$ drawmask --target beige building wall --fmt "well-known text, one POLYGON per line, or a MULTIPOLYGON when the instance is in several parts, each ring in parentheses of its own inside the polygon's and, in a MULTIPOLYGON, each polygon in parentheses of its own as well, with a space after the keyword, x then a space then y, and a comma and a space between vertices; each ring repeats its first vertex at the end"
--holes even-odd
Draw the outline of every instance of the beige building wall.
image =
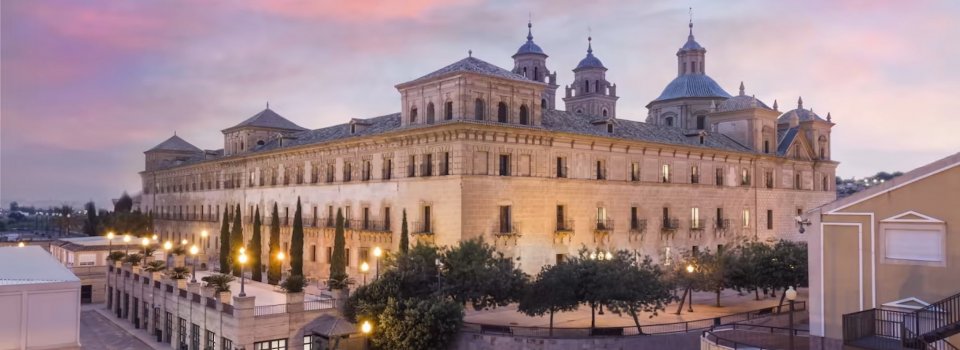
POLYGON ((815 211, 810 235, 811 331, 815 334, 835 339, 842 339, 842 315, 870 308, 891 308, 893 302, 914 297, 930 304, 960 292, 960 240, 960 153, 949 157, 887 182, 881 186, 827 205, 815 211))

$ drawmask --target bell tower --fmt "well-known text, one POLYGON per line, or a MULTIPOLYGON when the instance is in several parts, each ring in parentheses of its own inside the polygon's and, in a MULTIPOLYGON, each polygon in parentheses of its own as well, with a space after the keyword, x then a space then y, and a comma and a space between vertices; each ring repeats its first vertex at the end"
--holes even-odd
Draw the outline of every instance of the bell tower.
POLYGON ((592 37, 588 37, 588 45, 587 54, 573 70, 574 74, 574 80, 573 84, 566 86, 566 96, 564 100, 567 111, 572 112, 578 115, 606 117, 616 117, 616 102, 619 98, 616 94, 616 85, 606 80, 605 75, 607 69, 598 58, 593 55, 592 44, 592 37))
POLYGON ((556 72, 551 73, 546 65, 546 60, 549 56, 533 41, 532 30, 532 22, 528 22, 528 31, 527 40, 517 51, 512 57, 514 60, 514 67, 513 72, 526 77, 531 80, 547 84, 548 86, 543 91, 540 103, 543 110, 556 108, 555 104, 556 92, 558 86, 556 83, 556 72))

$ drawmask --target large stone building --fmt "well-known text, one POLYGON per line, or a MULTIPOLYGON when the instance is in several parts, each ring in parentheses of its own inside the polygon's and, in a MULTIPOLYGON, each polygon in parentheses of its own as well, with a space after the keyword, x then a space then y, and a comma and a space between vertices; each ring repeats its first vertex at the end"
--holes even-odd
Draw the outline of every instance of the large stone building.
POLYGON ((304 268, 309 277, 326 278, 332 243, 332 222, 337 210, 344 210, 349 223, 347 241, 350 274, 367 259, 373 246, 396 249, 404 210, 415 240, 450 246, 463 239, 483 237, 530 273, 585 248, 608 250, 629 249, 667 263, 684 251, 719 247, 740 238, 765 240, 780 237, 801 240, 794 216, 835 199, 834 175, 837 164, 830 156, 831 121, 802 106, 782 113, 746 93, 742 84, 738 95, 732 97, 705 73, 706 50, 694 40, 691 23, 691 36, 678 52, 678 75, 650 105, 646 123, 617 115, 618 95, 605 67, 589 43, 586 56, 576 66, 572 83, 565 87, 564 110, 556 108, 557 73, 547 69, 547 56, 530 34, 515 55, 512 72, 471 56, 414 80, 398 84, 400 112, 371 118, 352 118, 346 123, 313 130, 296 125, 269 108, 238 124, 223 130, 224 149, 203 151, 175 135, 146 153, 141 209, 154 213, 156 232, 168 239, 197 241, 202 229, 214 234, 204 246, 216 252, 220 220, 225 208, 241 207, 245 236, 250 237, 254 209, 266 217, 273 205, 278 205, 284 250, 288 248, 292 219, 298 198, 302 201, 306 235, 304 268))

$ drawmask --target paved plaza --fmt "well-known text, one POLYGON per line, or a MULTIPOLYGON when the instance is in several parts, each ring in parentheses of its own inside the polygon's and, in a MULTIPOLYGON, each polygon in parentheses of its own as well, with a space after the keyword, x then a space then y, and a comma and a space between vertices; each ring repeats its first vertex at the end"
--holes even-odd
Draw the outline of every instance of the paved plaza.
POLYGON ((142 340, 136 335, 139 333, 133 333, 117 324, 115 320, 95 309, 98 308, 103 308, 103 305, 96 304, 82 306, 80 322, 80 341, 82 349, 99 350, 127 350, 154 349, 149 343, 142 340))
MULTIPOLYGON (((663 324, 698 320, 712 318, 730 314, 760 309, 766 307, 776 306, 780 299, 780 290, 775 298, 761 296, 760 300, 756 300, 753 293, 746 294, 739 296, 734 290, 724 290, 721 294, 721 307, 714 306, 716 301, 715 293, 694 292, 693 312, 687 312, 686 304, 679 316, 675 314, 678 304, 673 302, 667 306, 666 310, 651 318, 647 312, 639 315, 641 325, 663 324)), ((541 317, 530 317, 517 312, 517 304, 512 304, 505 307, 481 311, 474 311, 468 305, 464 322, 501 325, 549 327, 549 314, 541 317)), ((582 305, 575 311, 558 313, 554 314, 554 327, 566 327, 570 328, 589 327, 591 320, 591 313, 589 307, 582 305)), ((606 327, 635 326, 632 317, 627 314, 620 316, 605 310, 604 315, 596 314, 596 327, 606 327)), ((807 300, 807 288, 800 288, 798 292, 798 301, 807 300)), ((784 301, 784 311, 788 308, 784 301)))

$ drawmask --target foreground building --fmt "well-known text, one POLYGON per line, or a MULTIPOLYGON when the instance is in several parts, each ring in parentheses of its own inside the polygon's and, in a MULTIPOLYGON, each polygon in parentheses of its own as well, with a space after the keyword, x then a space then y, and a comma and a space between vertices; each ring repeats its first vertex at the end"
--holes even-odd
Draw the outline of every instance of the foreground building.
POLYGON ((960 294, 960 209, 960 152, 865 190, 818 208, 814 212, 809 243, 810 299, 811 333, 823 337, 837 349, 843 343, 869 349, 895 349, 898 344, 914 342, 913 348, 921 349, 916 343, 917 333, 938 349, 949 349, 939 341, 946 339, 956 346, 960 344, 960 294))
MULTIPOLYGON (((62 238, 50 243, 50 254, 80 279, 80 297, 81 303, 93 303, 100 304, 105 302, 106 274, 108 263, 107 257, 112 249, 123 251, 125 247, 121 244, 114 245, 104 236, 94 236, 92 237, 62 238)), ((134 245, 134 250, 138 249, 134 245)))
POLYGON ((166 239, 198 241, 202 229, 214 234, 203 247, 217 252, 219 225, 224 208, 241 207, 244 235, 250 239, 253 213, 258 207, 266 223, 271 207, 278 205, 284 250, 288 250, 292 218, 298 198, 302 201, 306 236, 304 269, 308 277, 325 278, 329 266, 335 213, 342 209, 347 219, 348 272, 356 276, 360 262, 369 261, 373 246, 395 249, 404 211, 414 240, 448 246, 464 239, 483 237, 530 274, 575 253, 582 247, 610 250, 629 249, 668 264, 686 250, 716 249, 741 239, 799 239, 795 215, 835 199, 834 175, 837 164, 830 156, 832 122, 802 105, 784 113, 749 95, 741 82, 739 92, 733 97, 706 74, 706 50, 694 39, 691 23, 688 39, 678 52, 678 75, 648 107, 648 116, 632 119, 619 116, 617 87, 588 40, 587 54, 573 70, 573 81, 564 87, 563 110, 556 107, 557 73, 547 69, 547 53, 533 41, 532 31, 514 56, 514 68, 509 71, 471 56, 416 79, 396 85, 401 112, 372 118, 351 118, 348 123, 310 130, 291 122, 269 108, 223 131, 224 149, 201 150, 176 135, 146 152, 141 209, 154 213, 156 232, 166 239))
POLYGON ((37 246, 25 246, 23 247, 0 247, 0 311, 0 349, 80 349, 80 280, 41 247, 37 246))

